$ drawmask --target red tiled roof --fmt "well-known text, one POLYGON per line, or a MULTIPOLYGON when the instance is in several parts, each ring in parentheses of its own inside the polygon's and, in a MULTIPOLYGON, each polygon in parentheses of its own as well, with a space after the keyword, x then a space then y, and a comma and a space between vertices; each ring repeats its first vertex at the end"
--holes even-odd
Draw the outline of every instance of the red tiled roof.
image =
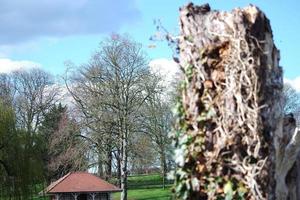
POLYGON ((121 189, 107 182, 92 174, 85 172, 72 172, 74 173, 69 173, 63 177, 52 183, 47 187, 46 192, 49 193, 59 193, 78 192, 117 192, 121 191, 121 189))

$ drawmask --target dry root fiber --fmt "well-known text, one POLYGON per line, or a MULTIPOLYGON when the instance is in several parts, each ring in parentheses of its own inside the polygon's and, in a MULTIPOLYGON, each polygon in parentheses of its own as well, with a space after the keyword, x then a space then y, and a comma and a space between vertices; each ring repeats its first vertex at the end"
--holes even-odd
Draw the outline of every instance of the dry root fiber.
POLYGON ((180 64, 185 75, 185 79, 182 85, 182 97, 177 106, 178 122, 175 136, 177 170, 175 176, 175 188, 178 198, 189 199, 274 199, 275 189, 275 151, 273 139, 275 134, 282 128, 282 117, 281 94, 283 85, 282 76, 282 69, 278 66, 279 58, 279 53, 273 42, 271 29, 269 21, 257 7, 251 5, 243 9, 235 9, 230 12, 211 11, 208 4, 201 6, 190 4, 180 9, 180 17, 181 35, 179 40, 180 56, 180 64))

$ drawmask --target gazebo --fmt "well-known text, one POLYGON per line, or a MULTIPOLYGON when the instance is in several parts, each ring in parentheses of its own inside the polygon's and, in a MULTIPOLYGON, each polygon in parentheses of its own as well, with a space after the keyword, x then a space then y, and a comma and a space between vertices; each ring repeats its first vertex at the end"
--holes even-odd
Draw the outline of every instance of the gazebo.
POLYGON ((73 172, 69 173, 56 181, 50 184, 46 189, 46 193, 51 196, 51 200, 112 200, 111 192, 119 192, 123 190, 107 182, 92 174, 85 172, 73 172))

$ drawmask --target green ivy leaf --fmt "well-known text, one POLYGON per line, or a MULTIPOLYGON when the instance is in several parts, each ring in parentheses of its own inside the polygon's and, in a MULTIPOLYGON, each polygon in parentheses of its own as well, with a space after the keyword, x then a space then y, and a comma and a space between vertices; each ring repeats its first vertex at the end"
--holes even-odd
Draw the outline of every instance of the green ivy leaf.
POLYGON ((224 186, 225 200, 232 200, 233 198, 233 185, 231 181, 227 181, 227 182, 224 186))
POLYGON ((237 190, 238 192, 238 196, 239 194, 240 199, 244 199, 244 196, 247 191, 247 189, 241 184, 239 184, 239 186, 237 190))

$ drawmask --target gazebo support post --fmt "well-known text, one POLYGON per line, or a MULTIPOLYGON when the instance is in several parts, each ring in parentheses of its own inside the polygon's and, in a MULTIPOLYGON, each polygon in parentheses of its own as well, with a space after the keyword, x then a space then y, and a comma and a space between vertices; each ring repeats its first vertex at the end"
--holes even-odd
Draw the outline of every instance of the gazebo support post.
POLYGON ((95 200, 96 194, 97 193, 89 193, 89 194, 92 198, 92 200, 95 200))
POLYGON ((60 199, 60 194, 55 194, 55 199, 58 200, 60 199))
POLYGON ((74 198, 74 200, 77 200, 78 194, 79 193, 72 193, 72 195, 74 198))

